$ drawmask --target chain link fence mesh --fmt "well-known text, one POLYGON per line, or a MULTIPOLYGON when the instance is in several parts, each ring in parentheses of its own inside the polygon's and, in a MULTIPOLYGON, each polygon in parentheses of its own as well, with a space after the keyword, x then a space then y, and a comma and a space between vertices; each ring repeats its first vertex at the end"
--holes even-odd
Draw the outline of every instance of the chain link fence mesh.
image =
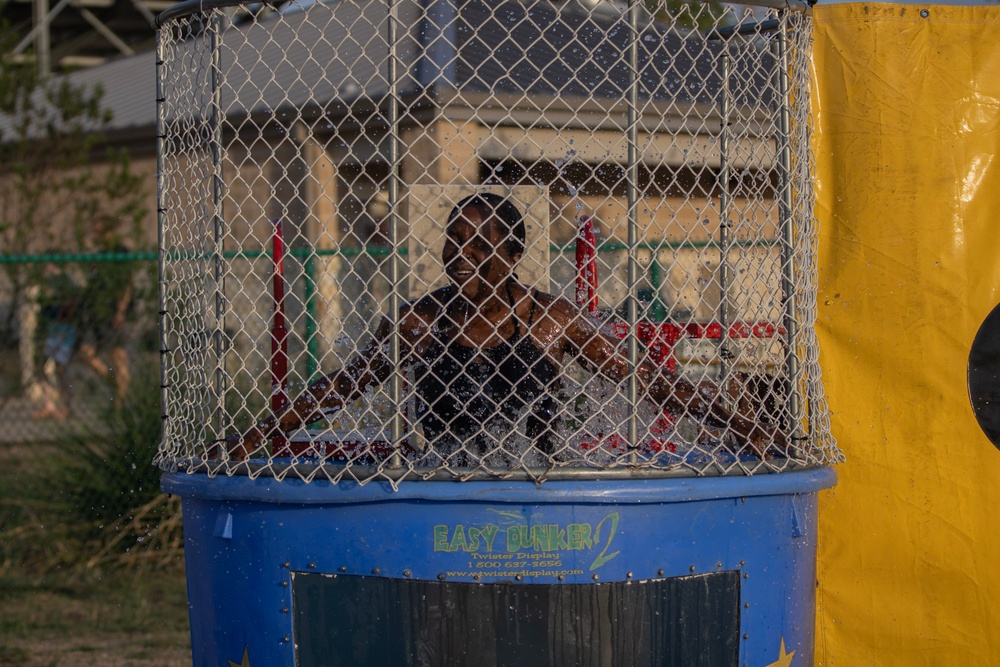
POLYGON ((841 457, 831 436, 815 341, 816 243, 809 134, 810 15, 804 9, 701 4, 457 0, 290 2, 281 4, 183 3, 161 15, 158 37, 159 212, 164 434, 157 462, 165 470, 357 481, 444 478, 747 474, 835 462, 841 457), (455 208, 477 194, 477 206, 455 208))
POLYGON ((101 433, 107 413, 131 391, 136 390, 135 377, 157 364, 156 252, 0 255, 0 301, 5 319, 0 330, 4 363, 0 378, 0 442, 12 444, 55 441, 70 433, 101 433))

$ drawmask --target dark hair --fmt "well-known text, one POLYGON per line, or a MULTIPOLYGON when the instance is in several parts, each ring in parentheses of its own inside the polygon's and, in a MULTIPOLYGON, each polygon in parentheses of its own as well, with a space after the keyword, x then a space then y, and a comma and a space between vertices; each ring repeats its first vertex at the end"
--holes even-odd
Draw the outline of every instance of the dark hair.
POLYGON ((526 231, 524 219, 517 207, 507 199, 499 195, 491 193, 479 193, 464 198, 454 207, 448 217, 449 224, 455 220, 466 207, 476 207, 488 217, 495 216, 506 233, 504 246, 510 256, 522 255, 525 249, 526 241, 526 231))

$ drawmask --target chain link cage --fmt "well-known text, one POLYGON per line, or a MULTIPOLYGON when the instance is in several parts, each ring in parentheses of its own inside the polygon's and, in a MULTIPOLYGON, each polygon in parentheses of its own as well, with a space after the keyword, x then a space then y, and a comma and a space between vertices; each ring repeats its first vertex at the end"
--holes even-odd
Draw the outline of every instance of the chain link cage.
POLYGON ((776 472, 839 461, 821 383, 816 335, 816 239, 809 114, 810 13, 791 1, 757 6, 597 0, 290 0, 282 3, 184 2, 158 17, 159 198, 163 437, 157 463, 165 470, 344 481, 431 479, 692 476, 776 472))

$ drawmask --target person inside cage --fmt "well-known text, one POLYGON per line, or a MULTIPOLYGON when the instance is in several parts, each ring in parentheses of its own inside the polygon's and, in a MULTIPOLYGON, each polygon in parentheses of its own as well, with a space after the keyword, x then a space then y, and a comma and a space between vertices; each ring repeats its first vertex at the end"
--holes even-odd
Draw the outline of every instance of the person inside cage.
MULTIPOLYGON (((520 284, 514 270, 526 247, 525 221, 516 205, 498 194, 480 193, 461 199, 448 216, 442 259, 450 284, 401 307, 398 318, 400 363, 412 372, 417 407, 415 416, 431 451, 445 464, 459 464, 500 452, 513 453, 509 439, 517 433, 544 456, 558 453, 560 369, 574 361, 616 383, 625 383, 631 368, 616 339, 601 333, 600 324, 571 301, 520 284)), ((336 371, 317 380, 283 410, 262 420, 245 432, 227 438, 228 454, 239 461, 260 451, 267 439, 326 417, 359 398, 366 389, 388 380, 393 370, 387 347, 394 325, 386 318, 379 326, 372 342, 336 371)), ((776 425, 755 420, 747 410, 727 410, 719 387, 712 382, 691 383, 672 371, 643 359, 635 369, 642 397, 677 414, 688 414, 726 429, 761 456, 772 446, 784 447, 785 436, 776 425)))

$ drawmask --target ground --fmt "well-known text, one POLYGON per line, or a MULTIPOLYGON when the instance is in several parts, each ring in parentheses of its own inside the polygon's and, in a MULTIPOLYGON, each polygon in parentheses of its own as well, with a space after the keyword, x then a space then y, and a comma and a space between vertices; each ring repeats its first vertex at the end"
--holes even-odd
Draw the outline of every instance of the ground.
MULTIPOLYGON (((60 422, 30 418, 40 404, 24 396, 17 381, 18 363, 13 351, 0 350, 0 465, 4 470, 0 485, 0 667, 190 667, 191 661, 185 578, 180 548, 151 554, 144 569, 119 566, 98 570, 86 549, 94 550, 101 545, 81 542, 65 530, 67 522, 82 520, 63 506, 65 495, 80 489, 52 487, 52 471, 62 469, 66 454, 81 446, 74 433, 96 434, 100 440, 103 412, 112 395, 107 383, 80 367, 71 367, 73 418, 60 422)), ((126 498, 141 475, 127 471, 101 494, 82 499, 99 507, 126 498)))
POLYGON ((186 667, 192 664, 183 567, 179 565, 153 571, 81 575, 54 575, 38 580, 8 576, 0 578, 0 667, 186 667))

